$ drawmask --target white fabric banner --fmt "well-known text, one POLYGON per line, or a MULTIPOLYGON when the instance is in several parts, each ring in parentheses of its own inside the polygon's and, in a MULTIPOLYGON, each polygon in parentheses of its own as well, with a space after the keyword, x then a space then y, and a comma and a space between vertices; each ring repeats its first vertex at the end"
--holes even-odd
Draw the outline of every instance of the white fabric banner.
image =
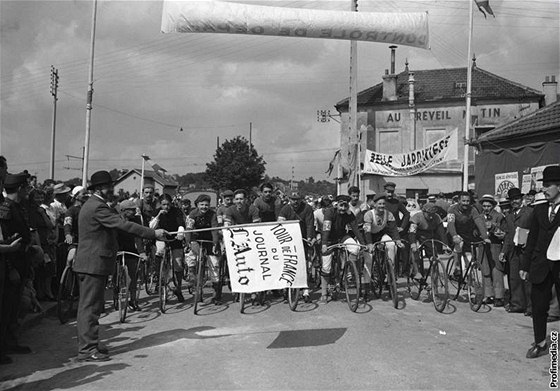
POLYGON ((385 176, 410 176, 418 174, 431 168, 438 164, 443 162, 457 159, 457 147, 458 143, 457 129, 454 129, 450 134, 435 142, 425 148, 405 153, 391 154, 386 154, 366 149, 363 174, 373 174, 385 176))
POLYGON ((177 32, 188 33, 217 33, 282 36, 381 42, 410 46, 429 49, 428 16, 427 12, 409 13, 376 13, 304 9, 242 4, 210 0, 191 1, 187 0, 179 1, 164 0, 161 29, 165 33, 177 32))
POLYGON ((287 288, 307 288, 307 279, 305 255, 299 222, 295 221, 250 224, 238 227, 233 226, 222 230, 226 252, 232 291, 238 293, 248 293, 287 288))

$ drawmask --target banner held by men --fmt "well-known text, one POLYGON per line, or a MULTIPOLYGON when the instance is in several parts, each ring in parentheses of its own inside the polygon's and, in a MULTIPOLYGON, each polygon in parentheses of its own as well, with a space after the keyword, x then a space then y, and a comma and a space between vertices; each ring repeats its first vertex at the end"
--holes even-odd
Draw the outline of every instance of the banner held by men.
POLYGON ((429 49, 428 16, 426 12, 408 13, 376 13, 303 9, 241 4, 211 0, 195 1, 180 1, 164 0, 161 29, 165 33, 177 32, 190 33, 219 33, 335 39, 389 43, 429 49))
POLYGON ((252 224, 238 227, 233 226, 222 230, 225 244, 232 291, 236 293, 248 293, 288 288, 307 288, 306 261, 300 227, 298 221, 277 222, 252 224))

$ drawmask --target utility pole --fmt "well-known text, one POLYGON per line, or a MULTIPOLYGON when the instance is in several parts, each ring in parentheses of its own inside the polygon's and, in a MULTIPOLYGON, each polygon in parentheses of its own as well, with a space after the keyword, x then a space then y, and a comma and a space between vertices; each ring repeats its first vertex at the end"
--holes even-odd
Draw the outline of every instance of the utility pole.
POLYGON ((249 142, 251 148, 252 145, 252 122, 250 122, 249 131, 249 142))
POLYGON ((55 151, 55 143, 56 125, 57 93, 59 76, 58 75, 58 70, 51 64, 51 79, 50 92, 53 97, 53 118, 52 122, 51 145, 51 150, 50 167, 49 178, 54 180, 54 173, 55 151))
POLYGON ((292 164, 291 178, 290 185, 290 190, 294 191, 294 174, 295 168, 292 164))
POLYGON ((88 80, 88 85, 86 109, 86 127, 84 147, 84 160, 82 176, 82 186, 86 187, 88 174, 89 152, 90 134, 91 126, 91 116, 93 92, 93 79, 94 57, 96 22, 97 0, 94 0, 93 5, 91 34, 90 53, 89 75, 88 80))

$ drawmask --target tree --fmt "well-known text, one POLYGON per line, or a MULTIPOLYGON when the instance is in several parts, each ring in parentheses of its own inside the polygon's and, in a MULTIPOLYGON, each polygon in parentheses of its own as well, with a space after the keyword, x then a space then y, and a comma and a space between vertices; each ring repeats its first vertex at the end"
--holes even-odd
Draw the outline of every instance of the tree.
POLYGON ((248 190, 255 186, 257 186, 263 181, 265 170, 265 162, 262 156, 259 156, 257 152, 254 148, 245 138, 239 136, 231 140, 226 140, 222 145, 217 148, 213 162, 207 163, 206 178, 212 188, 218 191, 225 189, 229 189, 234 190, 239 188, 248 190))

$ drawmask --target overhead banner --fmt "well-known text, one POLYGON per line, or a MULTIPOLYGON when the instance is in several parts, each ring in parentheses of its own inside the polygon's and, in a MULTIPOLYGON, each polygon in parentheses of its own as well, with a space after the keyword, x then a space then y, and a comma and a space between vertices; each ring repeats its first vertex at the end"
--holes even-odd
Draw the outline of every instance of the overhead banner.
POLYGON ((499 195, 504 198, 506 198, 509 189, 514 188, 519 188, 518 171, 514 172, 504 173, 495 174, 495 194, 499 195))
POLYGON ((299 221, 285 221, 278 222, 251 224, 238 227, 224 228, 222 231, 226 252, 232 292, 239 293, 248 293, 287 288, 307 288, 306 261, 299 221))
POLYGON ((369 150, 365 152, 364 168, 362 172, 365 174, 373 174, 385 176, 412 176, 423 172, 443 162, 457 159, 457 147, 458 143, 457 129, 454 129, 450 134, 435 142, 425 148, 405 153, 387 154, 369 150))
POLYGON ((376 13, 341 11, 318 10, 252 5, 209 0, 189 1, 174 1, 164 0, 161 29, 162 33, 217 33, 316 38, 349 40, 390 43, 429 49, 428 15, 426 12, 414 13, 376 13))

